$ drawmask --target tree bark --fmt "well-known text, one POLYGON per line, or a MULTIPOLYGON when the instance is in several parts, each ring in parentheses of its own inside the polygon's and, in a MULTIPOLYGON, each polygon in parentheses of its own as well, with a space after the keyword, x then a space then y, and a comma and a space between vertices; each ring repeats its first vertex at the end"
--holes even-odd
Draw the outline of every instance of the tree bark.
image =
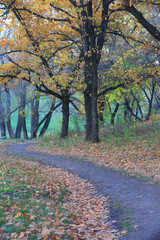
POLYGON ((44 135, 49 125, 52 115, 53 111, 56 109, 55 104, 55 97, 54 99, 53 97, 52 102, 49 113, 46 115, 45 122, 40 132, 39 137, 45 136, 44 135))
POLYGON ((23 127, 23 133, 24 139, 28 139, 27 129, 26 124, 25 113, 26 97, 26 82, 21 82, 20 88, 21 86, 20 99, 20 106, 21 106, 19 110, 18 117, 18 121, 16 130, 15 134, 15 138, 20 138, 21 136, 21 132, 23 127))
POLYGON ((105 103, 105 96, 103 95, 99 97, 98 100, 98 115, 99 119, 103 124, 104 120, 104 116, 103 118, 104 113, 105 103))
POLYGON ((16 129, 15 134, 15 138, 20 138, 21 136, 22 124, 22 120, 21 111, 19 110, 18 116, 18 120, 16 129))
POLYGON ((89 93, 84 93, 85 110, 86 119, 86 123, 85 127, 86 133, 85 139, 86 141, 90 141, 92 138, 92 112, 91 101, 91 97, 89 93))
POLYGON ((28 139, 28 135, 27 130, 26 121, 25 114, 22 119, 22 123, 23 133, 24 139, 28 139))
MULTIPOLYGON (((148 102, 148 112, 146 118, 146 120, 150 120, 149 119, 151 115, 153 101, 155 90, 156 85, 156 81, 153 80, 152 83, 152 89, 150 91, 150 96, 151 94, 150 98, 148 97, 147 96, 148 102)), ((146 91, 144 91, 145 95, 147 95, 146 91)))
POLYGON ((6 110, 7 118, 6 123, 9 135, 11 139, 15 137, 14 134, 13 128, 12 128, 10 116, 11 114, 11 106, 10 95, 10 91, 8 90, 6 90, 7 109, 6 110))
POLYGON ((114 125, 115 123, 115 117, 118 111, 119 107, 119 105, 121 104, 117 103, 115 108, 113 112, 111 114, 111 125, 114 125))
POLYGON ((4 109, 2 103, 1 96, 1 92, 0 95, 0 124, 1 136, 2 138, 6 138, 6 126, 5 122, 4 109))
POLYGON ((132 14, 138 21, 152 36, 159 41, 160 41, 160 31, 153 25, 148 22, 144 17, 141 12, 138 11, 133 5, 133 4, 130 6, 129 7, 130 3, 129 2, 131 1, 125 1, 129 4, 126 5, 126 10, 132 14))
POLYGON ((62 101, 62 122, 61 133, 60 137, 63 138, 67 137, 68 136, 69 120, 69 96, 63 96, 62 101))
POLYGON ((53 114, 49 114, 46 119, 44 124, 40 132, 39 137, 45 136, 44 135, 49 125, 52 115, 53 114))
POLYGON ((126 122, 127 118, 128 113, 132 114, 130 115, 133 116, 136 120, 140 120, 138 121, 142 122, 142 119, 137 116, 133 111, 132 107, 130 107, 129 102, 126 98, 125 101, 125 110, 127 114, 125 117, 127 117, 124 119, 126 122))
POLYGON ((31 139, 34 138, 38 137, 37 136, 37 133, 35 133, 35 130, 38 124, 39 120, 39 93, 36 98, 37 99, 33 99, 31 102, 31 139))
POLYGON ((93 57, 92 70, 92 93, 91 91, 92 97, 92 103, 91 101, 92 105, 92 142, 94 143, 98 143, 99 141, 99 135, 98 118, 97 101, 97 95, 98 87, 97 80, 98 74, 97 70, 98 72, 96 61, 96 56, 93 57))

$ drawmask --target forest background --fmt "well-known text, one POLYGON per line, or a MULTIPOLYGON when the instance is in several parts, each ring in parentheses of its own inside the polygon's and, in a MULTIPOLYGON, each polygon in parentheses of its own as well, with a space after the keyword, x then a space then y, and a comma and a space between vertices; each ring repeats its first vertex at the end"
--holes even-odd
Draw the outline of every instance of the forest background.
POLYGON ((20 138, 22 130, 25 139, 44 135, 50 123, 53 125, 52 132, 57 132, 61 123, 61 138, 68 136, 69 122, 71 118, 71 129, 76 134, 85 130, 85 139, 94 142, 99 142, 99 127, 105 130, 117 124, 129 125, 149 120, 152 113, 158 113, 160 106, 159 88, 160 84, 159 79, 160 50, 159 46, 160 34, 160 19, 159 12, 160 4, 156 1, 133 1, 128 0, 122 1, 90 1, 55 1, 1 1, 1 38, 0 42, 1 54, 0 78, 1 82, 0 101, 0 109, 1 137, 5 138, 7 134, 12 138, 20 138))

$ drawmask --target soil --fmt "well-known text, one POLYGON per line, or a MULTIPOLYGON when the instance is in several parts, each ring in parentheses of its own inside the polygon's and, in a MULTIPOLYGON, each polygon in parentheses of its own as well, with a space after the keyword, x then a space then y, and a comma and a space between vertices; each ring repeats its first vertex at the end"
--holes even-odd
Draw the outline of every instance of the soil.
POLYGON ((62 156, 52 156, 31 151, 27 149, 31 144, 14 144, 8 147, 7 152, 9 155, 13 155, 22 156, 30 160, 37 161, 41 164, 46 165, 52 167, 57 167, 68 171, 78 175, 82 178, 87 180, 93 183, 98 193, 106 197, 110 195, 110 216, 114 223, 115 227, 119 230, 123 230, 127 229, 128 233, 122 237, 118 238, 121 240, 160 240, 160 186, 148 182, 148 181, 139 179, 135 177, 129 176, 123 173, 105 168, 96 166, 91 163, 80 160, 81 159, 70 158, 62 156))

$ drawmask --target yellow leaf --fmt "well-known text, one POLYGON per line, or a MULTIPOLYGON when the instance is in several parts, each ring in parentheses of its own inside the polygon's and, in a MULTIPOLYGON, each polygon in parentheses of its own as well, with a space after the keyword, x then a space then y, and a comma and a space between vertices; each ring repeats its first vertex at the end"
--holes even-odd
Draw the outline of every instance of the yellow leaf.
POLYGON ((121 234, 126 234, 128 232, 126 231, 122 231, 121 234))
POLYGON ((22 214, 23 213, 19 212, 14 216, 15 219, 21 216, 22 214))
POLYGON ((79 224, 78 227, 80 228, 84 228, 85 226, 85 224, 79 224))

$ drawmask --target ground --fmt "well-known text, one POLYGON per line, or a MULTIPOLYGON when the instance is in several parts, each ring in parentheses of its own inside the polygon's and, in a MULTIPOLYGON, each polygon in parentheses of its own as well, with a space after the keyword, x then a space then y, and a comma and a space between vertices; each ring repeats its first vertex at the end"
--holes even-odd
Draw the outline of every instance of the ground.
MULTIPOLYGON (((49 166, 41 166, 35 161, 30 161, 29 154, 26 155, 24 150, 23 156, 12 156, 9 149, 9 155, 4 155, 5 145, 1 143, 0 150, 0 207, 0 239, 13 239, 11 240, 20 239, 26 240, 47 239, 57 240, 64 239, 103 239, 116 240, 118 236, 122 235, 126 232, 121 232, 114 229, 110 219, 109 221, 109 206, 107 202, 108 199, 97 194, 93 185, 74 174, 49 166)), ((11 145, 10 149, 15 148, 17 155, 21 149, 22 144, 18 145, 11 145)))
MULTIPOLYGON (((8 148, 8 153, 17 155, 29 158, 32 160, 37 161, 46 166, 53 167, 60 167, 63 169, 79 175, 79 177, 84 179, 93 183, 97 192, 103 196, 106 197, 110 196, 110 203, 112 211, 112 219, 118 220, 116 226, 128 228, 128 232, 125 236, 119 237, 119 239, 130 240, 160 240, 160 229, 159 225, 160 219, 160 189, 159 185, 155 185, 148 182, 148 181, 129 176, 121 172, 108 169, 93 165, 91 162, 82 161, 78 159, 74 158, 70 158, 43 153, 37 153, 26 149, 30 146, 26 144, 16 144, 8 148), (116 212, 115 209, 119 209, 116 212)), ((104 239, 110 239, 108 238, 101 238, 104 239)), ((83 238, 86 239, 91 239, 89 238, 83 238)))

